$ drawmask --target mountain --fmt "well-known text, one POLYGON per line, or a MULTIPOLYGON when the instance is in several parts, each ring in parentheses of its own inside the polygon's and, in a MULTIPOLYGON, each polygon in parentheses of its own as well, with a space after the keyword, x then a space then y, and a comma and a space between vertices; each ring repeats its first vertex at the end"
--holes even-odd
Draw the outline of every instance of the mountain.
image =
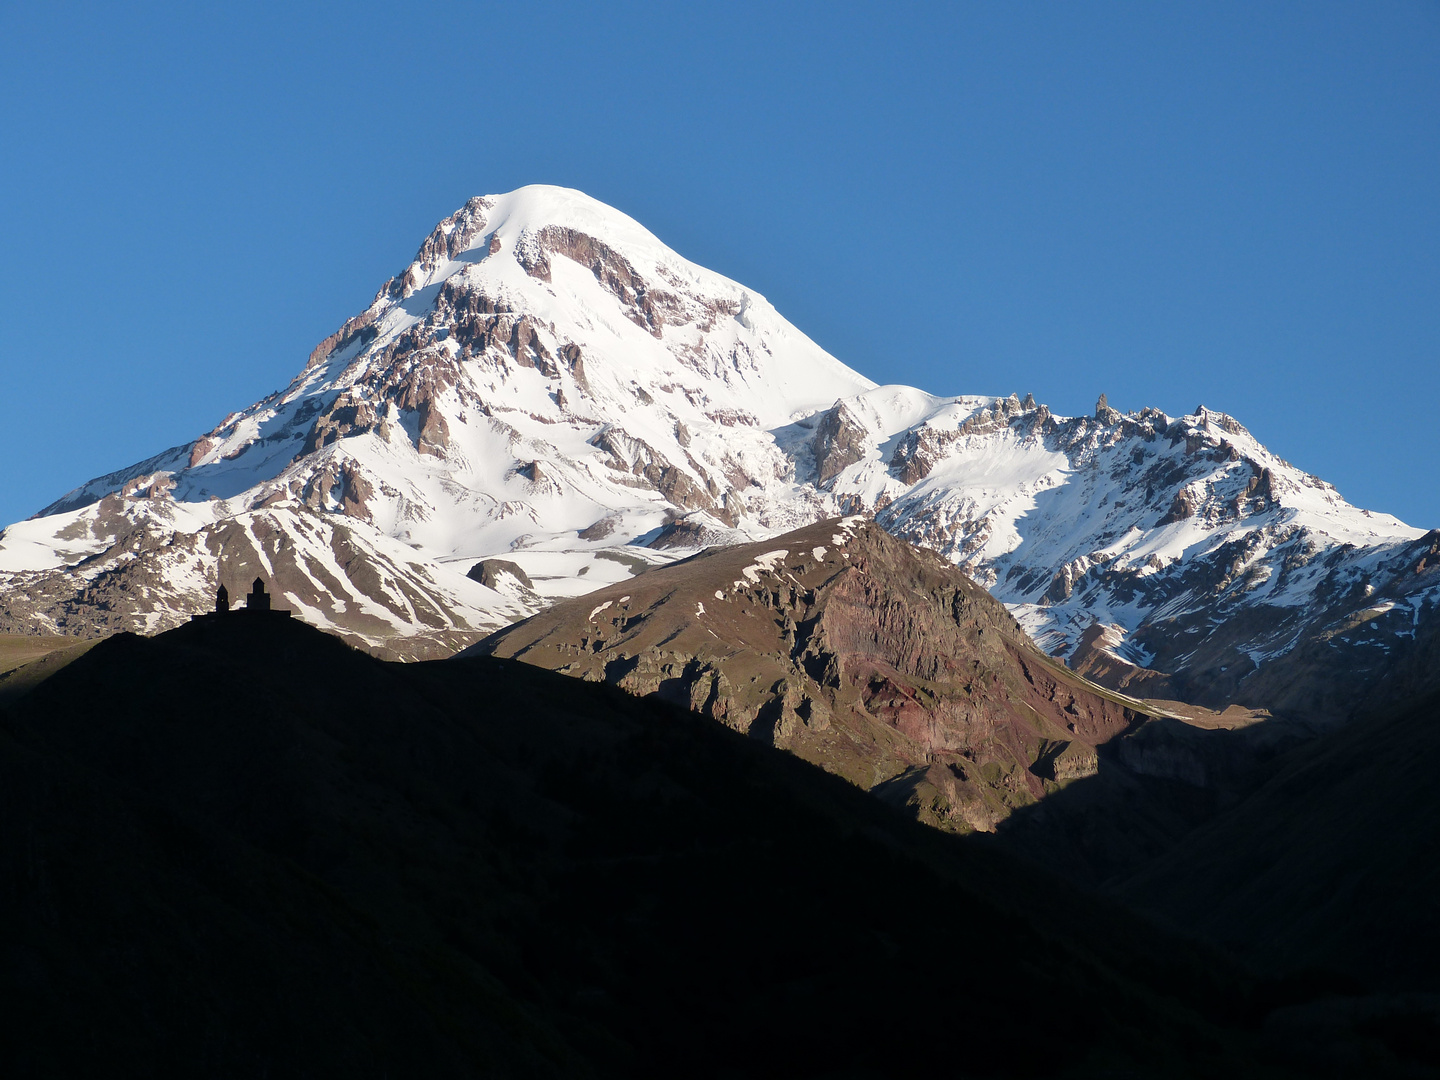
POLYGON ((765 542, 716 548, 586 596, 563 601, 461 653, 506 657, 678 704, 823 767, 945 829, 990 831, 1016 807, 1030 804, 1071 780, 1098 772, 1098 748, 1143 727, 1154 710, 1101 690, 1039 651, 1001 604, 935 552, 910 546, 859 516, 805 527, 765 542))
POLYGON ((459 655, 505 657, 685 707, 839 775, 928 824, 947 831, 993 833, 1002 846, 1090 888, 1136 872, 1268 779, 1291 750, 1314 736, 1310 723, 1233 707, 1221 715, 1176 702, 1142 702, 1096 685, 1039 650, 1003 605, 937 552, 905 543, 859 515, 805 527, 763 542, 718 547, 582 597, 563 601, 494 634, 459 655))
POLYGON ((1440 537, 1349 505, 1331 487, 1272 456, 1233 417, 1203 409, 1175 418, 1153 409, 1122 415, 1101 398, 1092 417, 1058 418, 1031 397, 938 397, 908 387, 878 386, 825 353, 753 291, 685 260, 628 217, 573 190, 531 187, 473 200, 438 225, 403 272, 316 349, 290 386, 223 420, 207 435, 79 487, 0 536, 0 631, 77 633, 162 629, 207 606, 216 584, 264 574, 304 618, 390 657, 441 656, 555 600, 588 592, 709 545, 757 540, 843 513, 868 513, 891 532, 940 552, 1003 600, 1042 646, 1093 677, 1150 696, 1265 705, 1325 722, 1369 697, 1440 625, 1440 537))
POLYGON ((543 597, 581 593, 668 557, 662 547, 768 532, 813 520, 835 500, 797 481, 770 431, 873 385, 824 353, 751 291, 681 259, 633 221, 575 191, 528 187, 505 196, 473 200, 435 229, 405 272, 385 285, 368 308, 319 345, 290 387, 223 421, 209 435, 71 491, 33 520, 7 529, 0 543, 7 622, 20 630, 42 625, 68 634, 127 628, 154 631, 208 606, 218 578, 244 582, 260 571, 304 618, 395 656, 450 650, 539 607, 543 597), (478 559, 514 552, 537 593, 506 573, 487 586, 465 578, 478 559), (687 514, 695 517, 679 533, 660 533, 687 514))
MULTIPOLYGON (((495 657, 389 665, 273 612, 210 616, 148 639, 118 633, 0 702, 0 912, 4 918, 0 1055, 7 1076, 114 1075, 896 1076, 921 1068, 956 1076, 1290 1076, 1291 1047, 1261 1023, 1276 1007, 1305 1000, 1250 977, 1220 955, 983 847, 913 824, 838 778, 682 710, 495 657)), ((1406 1075, 1382 1040, 1355 1037, 1371 1075, 1406 1075)))
POLYGON ((1440 882, 1440 812, 1430 768, 1440 750, 1440 695, 1429 695, 1399 707, 1375 711, 1290 752, 1270 782, 1201 826, 1142 869, 1110 884, 1113 892, 1134 904, 1234 950, 1251 962, 1270 969, 1329 968, 1396 992, 1435 991, 1440 931, 1432 915, 1440 882))

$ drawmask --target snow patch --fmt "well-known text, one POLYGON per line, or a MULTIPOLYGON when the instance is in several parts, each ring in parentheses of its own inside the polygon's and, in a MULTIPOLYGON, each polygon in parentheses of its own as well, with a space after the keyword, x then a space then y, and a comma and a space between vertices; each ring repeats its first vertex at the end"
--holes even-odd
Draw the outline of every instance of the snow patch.
MULTIPOLYGON (((789 555, 788 549, 780 549, 757 556, 753 564, 742 569, 741 573, 748 582, 753 585, 758 583, 762 572, 776 574, 775 564, 789 555)), ((740 583, 736 581, 736 586, 739 587, 740 583)))

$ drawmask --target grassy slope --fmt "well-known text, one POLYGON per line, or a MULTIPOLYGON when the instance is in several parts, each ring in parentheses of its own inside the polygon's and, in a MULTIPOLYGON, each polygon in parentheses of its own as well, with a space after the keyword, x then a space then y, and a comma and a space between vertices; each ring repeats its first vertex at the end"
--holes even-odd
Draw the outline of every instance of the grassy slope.
POLYGON ((0 634, 0 679, 22 667, 54 653, 72 651, 78 646, 93 645, 96 639, 85 641, 71 637, 59 637, 0 634))

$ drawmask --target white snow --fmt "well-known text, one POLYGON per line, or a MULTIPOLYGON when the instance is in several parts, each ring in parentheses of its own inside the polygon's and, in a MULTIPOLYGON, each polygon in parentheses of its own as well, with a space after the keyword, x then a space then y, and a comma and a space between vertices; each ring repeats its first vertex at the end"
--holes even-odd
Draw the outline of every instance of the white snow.
MULTIPOLYGON (((742 569, 741 573, 751 585, 758 583, 761 572, 775 574, 775 563, 787 557, 789 553, 787 549, 778 549, 756 557, 755 562, 742 569)), ((741 584, 736 582, 736 588, 741 584)))
MULTIPOLYGON (((875 384, 826 353, 752 290, 682 258, 631 218, 577 191, 537 185, 486 199, 466 250, 416 260, 401 277, 406 295, 380 294, 366 312, 374 338, 356 338, 295 378, 288 388, 222 420, 201 446, 181 446, 77 488, 65 500, 99 499, 138 477, 170 476, 171 497, 126 499, 119 513, 91 504, 9 526, 0 536, 0 574, 9 582, 62 572, 77 583, 114 561, 143 557, 121 542, 133 532, 186 537, 236 521, 263 563, 282 535, 335 594, 333 608, 301 611, 306 619, 337 627, 364 616, 396 635, 421 633, 423 621, 401 579, 471 626, 500 625, 549 601, 620 584, 640 570, 689 554, 648 548, 678 510, 646 477, 681 476, 693 494, 681 510, 716 543, 762 540, 860 506, 891 531, 938 550, 996 593, 1043 644, 1065 649, 1096 619, 1114 628, 1117 654, 1133 657, 1128 638, 1149 619, 1258 604, 1299 611, 1311 603, 1335 553, 1337 573, 1382 584, 1399 573, 1386 561, 1422 531, 1347 504, 1333 488, 1280 460, 1228 416, 1207 411, 1176 419, 1151 411, 1112 421, 1050 417, 1013 398, 933 395, 911 387, 875 384), (538 352, 521 356, 502 343, 463 349, 452 326, 422 349, 394 354, 400 334, 438 326, 443 288, 504 319, 498 341, 524 316, 538 352), (814 441, 819 414, 838 404, 863 431, 861 456, 822 489, 816 483, 814 441), (591 267, 541 243, 548 230, 570 229, 613 251, 646 287, 647 317, 634 290, 619 296, 591 267), (421 449, 422 412, 401 392, 428 362, 443 374, 429 408, 444 421, 449 445, 421 449), (384 570, 375 594, 354 589, 330 548, 329 529, 342 530, 384 570), (536 586, 501 595, 464 577, 473 562, 490 556, 516 561, 536 586), (317 419, 348 404, 354 417, 368 408, 376 419, 301 455, 317 419), (923 448, 924 476, 907 485, 892 463, 904 446, 923 448), (1189 569, 1214 561, 1224 572, 1213 596, 1184 584, 1189 569), (348 475, 362 476, 370 491, 358 510, 348 475), (527 271, 521 259, 548 264, 548 280, 527 271)), ((217 564, 210 554, 167 557, 176 598, 205 593, 217 564)), ((776 573, 789 552, 772 550, 745 567, 735 589, 776 573)), ((851 512, 812 557, 841 552, 866 515, 851 512)), ((1288 631, 1253 647, 1265 656, 1288 647, 1288 631)), ((467 210, 440 230, 451 237, 467 210)))

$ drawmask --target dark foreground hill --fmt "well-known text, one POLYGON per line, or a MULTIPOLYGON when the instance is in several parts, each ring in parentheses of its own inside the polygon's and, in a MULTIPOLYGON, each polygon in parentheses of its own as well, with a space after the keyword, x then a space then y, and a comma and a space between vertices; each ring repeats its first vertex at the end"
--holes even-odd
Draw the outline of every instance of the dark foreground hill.
MULTIPOLYGON (((516 663, 488 658, 406 666, 381 663, 293 620, 240 613, 187 625, 156 638, 111 637, 6 705, 0 720, 0 1016, 5 1075, 748 1076, 1203 1076, 1286 1075, 1262 1020, 1284 997, 1211 954, 991 852, 916 824, 841 780, 698 716, 516 663)), ((1389 1050, 1374 1040, 1351 1047, 1376 1071, 1395 1065, 1389 1050)))
MULTIPOLYGON (((1435 762, 1440 759, 1440 695, 1432 695, 1359 719, 1287 754, 1268 783, 1184 838, 1177 846, 1113 888, 1128 900, 1236 950, 1257 965, 1274 969, 1310 966, 1348 972, 1370 985, 1396 992, 1440 992, 1440 794, 1435 783, 1435 762)), ((1440 1065, 1440 1023, 1436 1023, 1434 1060, 1440 1065)), ((1430 1008, 1440 1021, 1439 997, 1430 1008)))
MULTIPOLYGON (((1232 950, 1276 977, 1305 972, 1344 995, 1318 1012, 1288 1013, 1284 1023, 1348 1039, 1355 1024, 1401 1032, 1415 1055, 1440 1066, 1440 998, 1413 996, 1439 990, 1440 922, 1435 916, 1440 884, 1440 809, 1430 779, 1440 743, 1440 700, 1373 710, 1371 716, 1320 736, 1303 720, 1182 721, 1164 710, 1101 690, 1040 654, 1000 604, 935 555, 900 542, 869 523, 831 521, 755 544, 717 549, 551 608, 472 647, 470 654, 503 656, 683 705, 833 772, 943 829, 996 829, 998 846, 1085 886, 1097 887, 1188 932, 1232 950)), ((1424 685, 1400 666, 1388 685, 1424 685)), ((1409 654, 1412 668, 1427 655, 1418 647, 1409 654)))

